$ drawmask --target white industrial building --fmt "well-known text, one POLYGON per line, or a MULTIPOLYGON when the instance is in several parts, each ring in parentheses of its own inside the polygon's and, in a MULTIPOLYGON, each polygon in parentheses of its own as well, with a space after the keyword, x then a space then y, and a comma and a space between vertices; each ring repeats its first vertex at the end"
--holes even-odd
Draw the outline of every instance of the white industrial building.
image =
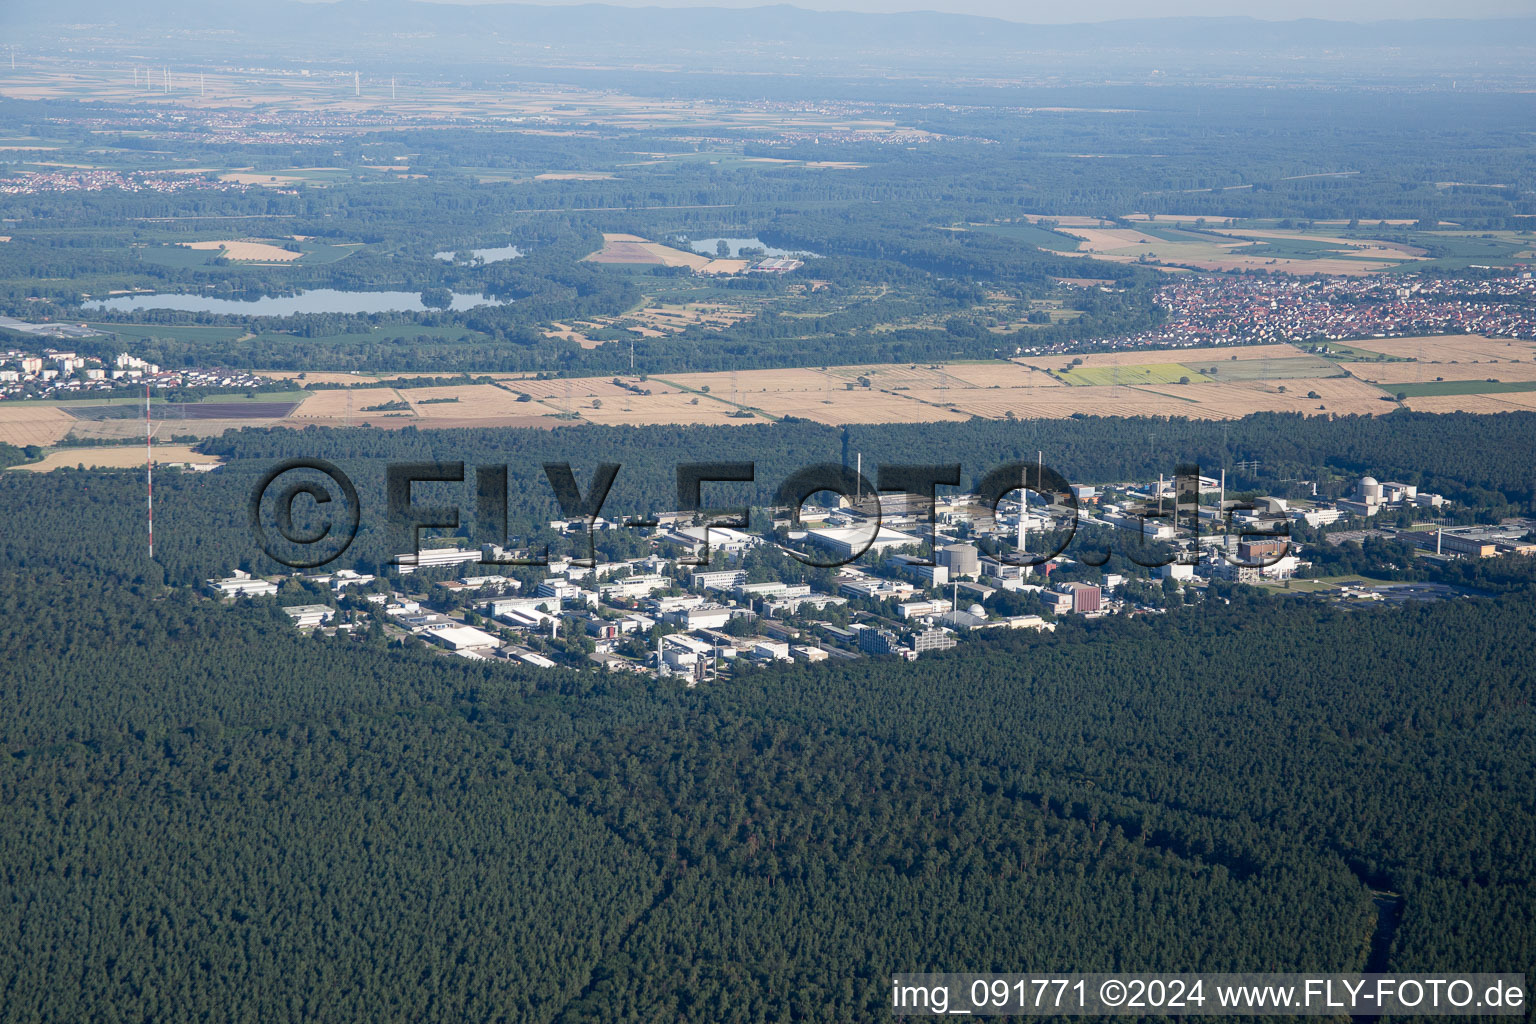
POLYGON ((334 609, 326 605, 302 605, 285 607, 284 611, 294 622, 300 628, 312 628, 318 626, 332 618, 335 613, 334 609))
POLYGON ((864 552, 878 553, 891 549, 908 546, 919 546, 924 542, 918 537, 882 527, 872 538, 870 529, 859 527, 847 527, 807 531, 808 541, 828 550, 836 557, 851 558, 857 553, 864 552))
POLYGON ((421 568, 429 568, 480 562, 482 557, 481 549, 466 549, 457 547, 424 549, 414 553, 403 553, 396 555, 394 561, 401 575, 408 575, 421 568))
POLYGON ((607 601, 631 599, 648 596, 655 591, 667 589, 672 586, 674 581, 667 577, 656 574, 638 574, 599 584, 598 591, 602 599, 607 601))
POLYGON ((745 570, 737 569, 727 569, 725 570, 706 570, 693 572, 690 576, 690 582, 693 587, 701 589, 731 589, 746 583, 749 575, 745 570))
POLYGON ((463 625, 453 625, 428 630, 422 635, 454 652, 492 650, 501 646, 501 642, 497 637, 471 626, 463 625))
POLYGON ((227 598, 243 596, 268 596, 276 594, 278 589, 276 584, 266 580, 254 577, 249 573, 236 569, 231 576, 225 579, 213 579, 205 581, 209 591, 216 596, 227 598))
POLYGON ((679 624, 690 630, 702 628, 709 629, 719 629, 726 625, 737 611, 727 606, 717 605, 708 605, 669 613, 665 616, 668 620, 679 624))

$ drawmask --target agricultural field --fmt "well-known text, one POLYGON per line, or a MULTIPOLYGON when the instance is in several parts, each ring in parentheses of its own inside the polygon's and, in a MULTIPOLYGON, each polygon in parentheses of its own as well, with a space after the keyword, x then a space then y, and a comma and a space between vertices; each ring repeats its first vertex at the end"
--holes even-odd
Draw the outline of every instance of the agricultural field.
POLYGON ((339 167, 307 167, 285 169, 268 172, 260 172, 252 170, 231 171, 219 175, 219 180, 239 184, 275 187, 290 187, 299 184, 315 187, 324 187, 349 181, 354 176, 350 170, 339 167))
POLYGON ((188 249, 213 252, 227 259, 240 262, 283 263, 295 261, 301 257, 302 252, 283 248, 270 242, 253 239, 233 239, 182 243, 188 249))
MULTIPOLYGON (((621 163, 621 167, 651 167, 671 164, 675 165, 702 164, 726 169, 791 167, 815 170, 857 170, 867 168, 866 164, 847 161, 818 161, 745 155, 723 150, 707 150, 671 153, 639 152, 634 154, 638 160, 621 163)), ((888 131, 893 122, 883 121, 873 123, 865 122, 867 128, 871 123, 888 131)))
POLYGON ((1098 217, 1031 215, 1023 218, 952 228, 987 232, 1062 254, 1120 263, 1136 262, 1163 268, 1219 271, 1260 269, 1279 273, 1356 275, 1389 272, 1430 272, 1484 264, 1501 265, 1536 257, 1536 233, 1513 230, 1469 232, 1443 221, 1437 229, 1418 228, 1418 222, 1400 219, 1367 222, 1352 227, 1344 220, 1322 220, 1297 228, 1272 220, 1233 220, 1210 216, 1131 213, 1114 220, 1098 217))
POLYGON ((737 407, 708 395, 690 394, 678 390, 650 395, 627 395, 623 398, 603 402, 600 408, 582 408, 578 410, 581 420, 612 425, 647 425, 668 424, 691 425, 726 425, 751 422, 763 423, 763 419, 755 416, 751 419, 733 418, 731 414, 739 411, 737 407))
POLYGON ((584 348, 594 348, 605 343, 635 338, 662 338, 694 328, 709 331, 724 331, 759 314, 738 302, 711 301, 706 299, 692 300, 689 296, 709 293, 711 289, 698 287, 698 282, 689 280, 665 291, 665 298, 659 295, 650 297, 638 308, 620 315, 591 317, 587 319, 549 322, 541 332, 547 338, 574 342, 584 348))
MULTIPOLYGON (((1302 357, 1308 354, 1293 345, 1282 343, 1261 345, 1242 345, 1156 350, 1142 349, 1093 354, 1077 357, 1080 361, 1079 368, 1092 368, 1110 366, 1134 366, 1156 361, 1153 357, 1159 355, 1175 355, 1180 363, 1196 366, 1205 366, 1253 359, 1268 360, 1302 357)), ((1026 365, 1048 372, 1063 369, 1063 356, 1049 357, 1026 357, 1018 360, 1026 365)))
POLYGON ((1213 359, 1208 362, 1192 362, 1188 364, 1213 379, 1233 381, 1252 380, 1297 380, 1344 376, 1347 372, 1338 364, 1322 357, 1302 356, 1301 357, 1255 358, 1220 361, 1213 359))
POLYGON ((1411 398, 1441 396, 1478 395, 1490 395, 1536 391, 1536 381, 1499 382, 1483 380, 1446 380, 1422 382, 1405 382, 1392 385, 1385 390, 1411 398))
POLYGON ((613 233, 603 233, 604 246, 599 250, 583 258, 587 261, 604 265, 687 267, 700 274, 735 274, 745 270, 750 261, 712 258, 657 243, 636 235, 613 233))
MULTIPOLYGON (((1430 412, 1498 412, 1536 408, 1536 344, 1456 335, 1444 338, 1380 339, 1361 343, 1401 361, 1339 364, 1288 345, 1143 350, 1093 355, 1065 368, 1058 358, 932 363, 873 364, 631 376, 552 378, 498 374, 496 383, 469 383, 413 388, 377 387, 380 377, 335 373, 305 375, 312 382, 376 386, 273 393, 190 407, 195 418, 161 419, 164 434, 207 436, 247 426, 291 425, 550 426, 574 420, 611 424, 736 423, 793 416, 830 424, 941 421, 982 418, 1064 418, 1075 414, 1229 419, 1262 410, 1310 415, 1381 415, 1401 407, 1430 412)), ((116 440, 141 434, 142 421, 106 408, 31 402, 0 405, 0 442, 49 446, 63 438, 116 440)))
POLYGON ((1209 271, 1264 269, 1284 273, 1357 275, 1381 271, 1423 258, 1425 250, 1399 243, 1265 228, 1187 228, 1159 221, 1130 228, 1061 226, 1056 230, 1082 240, 1079 248, 1067 254, 1122 263, 1136 262, 1209 271))
POLYGON ((259 238, 243 238, 193 241, 156 245, 142 245, 134 247, 139 259, 157 265, 180 268, 199 268, 216 266, 219 259, 256 266, 281 266, 301 263, 307 265, 332 263, 351 255, 360 248, 360 243, 336 244, 318 244, 308 239, 292 238, 265 239, 259 238))
POLYGON ((1464 395, 1437 395, 1408 398, 1403 404, 1414 411, 1436 413, 1458 412, 1495 413, 1536 410, 1536 392, 1514 392, 1499 394, 1464 395))
MULTIPOLYGON (((293 425, 553 426, 568 419, 610 424, 727 423, 795 417, 831 424, 942 421, 982 418, 1065 418, 1076 414, 1226 419, 1266 410, 1316 415, 1383 414, 1399 407, 1394 388, 1343 374, 1336 365, 1283 345, 1103 354, 1067 370, 1037 361, 1005 360, 931 364, 883 364, 668 374, 646 377, 533 378, 502 374, 497 382, 411 388, 363 387, 326 389, 302 394, 274 393, 267 402, 202 403, 195 418, 161 421, 166 432, 204 437, 245 426, 293 425), (1177 354, 1182 362, 1148 361, 1177 354), (281 404, 300 396, 296 409, 281 404)), ((0 407, 0 440, 48 445, 64 437, 113 439, 135 436, 143 425, 134 417, 94 418, 90 410, 28 403, 0 407)), ((1536 407, 1536 385, 1485 386, 1476 391, 1452 381, 1452 386, 1422 389, 1402 404, 1429 411, 1499 411, 1536 407)), ((315 382, 355 384, 378 378, 316 373, 315 382)))
MULTIPOLYGON (((50 452, 41 461, 11 468, 19 471, 46 472, 61 468, 72 468, 83 466, 89 469, 144 468, 147 453, 142 445, 111 445, 96 447, 67 447, 50 452)), ((169 463, 187 463, 199 465, 217 465, 222 461, 215 456, 198 453, 190 445, 167 444, 154 447, 154 461, 157 466, 169 463)))
POLYGON ((1212 379, 1181 363, 1162 363, 1105 367, 1089 367, 1075 368, 1057 373, 1058 378, 1070 385, 1083 386, 1116 386, 1138 384, 1172 384, 1205 383, 1212 379))
MULTIPOLYGON (((1020 220, 986 224, 969 224, 957 230, 976 230, 1047 250, 1061 252, 1072 252, 1081 248, 1081 240, 1062 231, 1020 220)), ((1062 220, 1082 220, 1086 218, 1065 218, 1062 220)))
POLYGON ((845 391, 845 382, 836 372, 809 368, 785 368, 767 370, 674 374, 650 378, 644 387, 659 385, 682 391, 706 392, 725 399, 740 393, 743 402, 751 403, 757 396, 770 393, 776 395, 799 392, 830 393, 845 391))
POLYGON ((517 395, 496 385, 477 385, 389 389, 389 393, 395 400, 407 402, 412 413, 424 421, 448 418, 487 418, 512 415, 525 416, 530 412, 530 402, 517 402, 517 395))
POLYGON ((8 403, 0 404, 0 442, 20 447, 31 445, 47 446, 57 443, 69 434, 78 421, 56 406, 39 403, 8 403))
MULTIPOLYGON (((1484 337, 1480 335, 1443 335, 1426 337, 1351 340, 1350 348, 1423 364, 1459 366, 1493 364, 1507 369, 1512 365, 1525 365, 1536 361, 1536 341, 1484 337)), ((1358 372, 1401 372, 1404 364, 1379 364, 1358 372)))

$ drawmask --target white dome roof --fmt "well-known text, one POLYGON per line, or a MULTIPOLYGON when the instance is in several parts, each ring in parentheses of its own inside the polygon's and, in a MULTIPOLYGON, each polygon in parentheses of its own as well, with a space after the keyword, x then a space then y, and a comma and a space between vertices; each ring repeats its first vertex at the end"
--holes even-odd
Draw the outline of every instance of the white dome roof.
POLYGON ((971 615, 981 618, 984 618, 986 614, 982 605, 978 603, 979 604, 972 604, 968 610, 971 615))
POLYGON ((1378 486, 1378 481, 1373 477, 1369 476, 1361 477, 1360 484, 1362 486, 1378 486))

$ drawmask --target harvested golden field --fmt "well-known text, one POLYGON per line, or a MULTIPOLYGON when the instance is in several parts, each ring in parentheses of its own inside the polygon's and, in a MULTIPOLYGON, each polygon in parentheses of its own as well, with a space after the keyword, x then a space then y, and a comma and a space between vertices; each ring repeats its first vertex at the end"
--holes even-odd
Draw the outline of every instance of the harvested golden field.
POLYGON ((1378 258, 1397 262, 1407 259, 1419 259, 1425 256, 1425 250, 1413 246, 1380 240, 1356 239, 1280 230, 1235 228, 1231 229, 1211 228, 1214 233, 1227 235, 1237 238, 1248 238, 1290 240, 1297 239, 1325 243, 1349 250, 1351 255, 1367 258, 1378 258))
MULTIPOLYGON (((1351 340, 1343 343, 1351 348, 1429 363, 1462 364, 1497 362, 1502 364, 1514 359, 1526 362, 1536 359, 1536 342, 1523 340, 1492 339, 1479 335, 1446 335, 1404 338, 1351 340)), ((1392 364, 1356 364, 1359 373, 1374 373, 1392 364)))
POLYGON ((1181 250, 1185 248, 1202 247, 1199 251, 1209 253, 1248 244, 1242 241, 1220 242, 1216 241, 1183 243, 1166 241, 1144 233, 1136 229, 1071 227, 1063 232, 1083 240, 1083 250, 1100 254, 1122 255, 1131 259, 1138 258, 1145 251, 1149 253, 1158 249, 1181 250))
POLYGON ((1387 388, 1395 384, 1434 382, 1438 380, 1453 381, 1482 381, 1515 382, 1536 381, 1536 360, 1517 362, 1506 361, 1496 363, 1491 361, 1448 363, 1426 362, 1398 362, 1382 364, 1343 364, 1353 375, 1361 379, 1378 383, 1387 388))
POLYGON ((846 386, 843 381, 826 372, 808 368, 784 368, 776 369, 741 371, 735 374, 723 372, 668 374, 663 378, 653 378, 646 386, 656 383, 675 385, 680 388, 700 390, 706 387, 717 397, 730 398, 734 387, 739 390, 746 402, 755 401, 755 397, 765 392, 842 392, 846 386))
POLYGON ((1121 386, 1031 387, 960 390, 915 390, 903 393, 906 397, 983 417, 1064 418, 1076 413, 1110 416, 1162 416, 1213 419, 1237 418, 1258 411, 1284 411, 1308 414, 1379 414, 1391 411, 1396 404, 1384 401, 1381 391, 1356 380, 1342 378, 1293 381, 1257 381, 1121 386), (1310 391, 1320 395, 1315 399, 1306 397, 1310 391))
MULTIPOLYGON (((295 425, 292 419, 275 419, 265 418, 193 419, 157 422, 156 438, 185 437, 205 438, 218 436, 229 430, 236 430, 249 427, 272 427, 295 425)), ((116 420, 79 420, 68 435, 73 440, 110 440, 131 439, 139 443, 141 452, 145 426, 141 419, 120 419, 116 420)), ((160 446, 157 439, 157 451, 160 446)))
POLYGON ((1085 228, 1112 227, 1111 223, 1104 218, 1072 215, 1064 216, 1059 216, 1044 214, 1029 214, 1018 218, 1029 223, 1038 223, 1042 221, 1053 222, 1062 227, 1085 228))
POLYGON ((219 180, 233 183, 249 185, 280 186, 294 184, 304 179, 295 176, 264 174, 240 172, 232 172, 219 175, 219 180))
POLYGON ((583 407, 575 409, 586 422, 614 425, 646 425, 669 424, 692 425, 729 425, 765 421, 760 417, 737 419, 729 415, 737 409, 710 397, 673 391, 669 393, 627 397, 603 402, 601 410, 583 407))
POLYGON ((666 246, 635 235, 603 233, 604 247, 582 259, 602 264, 656 265, 670 267, 684 266, 703 274, 733 274, 743 272, 749 264, 747 260, 716 259, 666 246))
MULTIPOLYGON (((93 469, 135 468, 143 469, 146 456, 144 447, 136 445, 117 445, 113 446, 69 448, 52 452, 39 462, 14 468, 34 472, 46 472, 60 468, 73 468, 81 465, 93 469)), ((155 445, 154 460, 157 466, 170 463, 189 463, 203 465, 217 465, 222 462, 218 457, 195 452, 190 445, 155 445)))
MULTIPOLYGON (((47 446, 55 443, 70 433, 77 421, 58 407, 29 403, 0 403, 0 442, 22 447, 29 445, 47 446)), ((139 432, 143 433, 143 426, 139 423, 139 432)))
POLYGON ((1087 387, 1062 387, 1058 386, 974 390, 966 392, 912 392, 914 398, 948 403, 966 414, 995 419, 1007 418, 1010 413, 1018 419, 1042 418, 1055 419, 1067 418, 1076 413, 1109 416, 1179 416, 1214 418, 1198 411, 1198 407, 1182 400, 1135 388, 1087 387))
POLYGON ((1044 370, 1060 370, 1075 358, 1082 358, 1081 368, 1146 365, 1162 362, 1177 362, 1192 366, 1217 365, 1227 361, 1256 359, 1269 360, 1300 357, 1307 354, 1293 345, 1283 344, 1160 349, 1141 349, 1119 352, 1074 356, 1027 357, 1019 360, 1022 364, 1044 370))
POLYGON ((547 338, 576 342, 581 348, 595 348, 605 342, 593 339, 580 331, 562 323, 552 322, 553 330, 546 330, 542 333, 547 338))
POLYGON ((970 418, 969 413, 959 413, 919 402, 901 392, 891 393, 862 389, 852 391, 835 392, 827 396, 812 392, 784 392, 776 395, 743 397, 743 404, 751 405, 777 416, 792 416, 832 425, 868 423, 958 421, 970 418))
MULTIPOLYGON (((612 383, 613 377, 584 377, 541 380, 521 380, 505 385, 514 391, 530 395, 535 401, 546 400, 563 402, 568 395, 573 401, 587 398, 620 399, 632 393, 612 383)), ((639 384, 654 390, 660 390, 654 381, 639 384)), ((516 395, 508 391, 509 398, 515 399, 516 395)))
POLYGON ((734 306, 717 303, 689 303, 649 306, 623 316, 621 321, 637 323, 639 327, 656 332, 676 333, 695 326, 717 329, 722 329, 752 318, 753 314, 734 306))
POLYGON ((1536 407, 1536 395, 1529 393, 1507 393, 1494 395, 1429 396, 1408 398, 1403 404, 1413 411, 1432 413, 1470 412, 1487 414, 1507 412, 1528 411, 1536 407))
POLYGON ((399 400, 397 392, 393 389, 368 388, 354 389, 323 390, 312 393, 288 416, 289 420, 336 419, 345 417, 350 409, 354 414, 360 412, 364 406, 399 400))
POLYGON ((1056 229, 1081 240, 1079 250, 1061 254, 1121 263, 1148 260, 1155 264, 1216 271, 1261 269, 1288 273, 1356 275, 1371 273, 1408 261, 1424 258, 1423 250, 1398 243, 1369 239, 1354 239, 1267 228, 1260 229, 1204 227, 1196 234, 1162 237, 1149 232, 1175 226, 1166 219, 1154 226, 1146 216, 1137 218, 1148 226, 1124 228, 1087 218, 1061 218, 1056 229), (1316 255, 1286 254, 1286 241, 1332 246, 1332 250, 1318 250, 1316 255))
POLYGON ((586 181, 609 180, 615 178, 615 174, 598 172, 548 172, 534 175, 534 181, 586 181))
POLYGON ((1536 392, 1508 392, 1494 395, 1480 396, 1503 401, 1513 409, 1528 410, 1536 410, 1536 392))
POLYGON ((867 377, 874 388, 890 390, 901 388, 989 388, 995 386, 1060 386, 1059 382, 1037 369, 1018 362, 997 361, 984 363, 859 365, 832 367, 828 372, 842 381, 855 381, 859 376, 867 377))
POLYGON ((196 250, 222 250, 225 257, 235 261, 288 262, 301 259, 302 253, 288 250, 266 242, 247 240, 220 240, 218 241, 202 241, 178 244, 196 250))
POLYGON ((1215 382, 1183 386, 1178 385, 1142 386, 1138 390, 1191 400, 1184 414, 1197 418, 1229 418, 1257 411, 1297 412, 1307 415, 1332 414, 1341 415, 1360 414, 1369 415, 1384 414, 1396 408, 1396 403, 1386 400, 1380 389, 1351 378, 1322 378, 1320 379, 1215 382), (1308 398, 1308 393, 1317 393, 1318 398, 1308 398))
POLYGON ((518 402, 515 394, 493 384, 411 388, 391 392, 410 404, 412 411, 424 420, 434 420, 448 418, 473 418, 503 416, 526 416, 535 412, 527 402, 518 402))

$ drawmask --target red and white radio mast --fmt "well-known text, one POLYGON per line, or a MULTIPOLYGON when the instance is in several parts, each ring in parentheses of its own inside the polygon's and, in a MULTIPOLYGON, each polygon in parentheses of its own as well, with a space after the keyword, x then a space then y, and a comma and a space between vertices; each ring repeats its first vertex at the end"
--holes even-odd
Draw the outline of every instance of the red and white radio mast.
POLYGON ((146 454, 147 515, 148 519, 148 554, 151 561, 154 556, 153 523, 153 497, 152 474, 153 457, 150 385, 146 381, 145 388, 146 454))

